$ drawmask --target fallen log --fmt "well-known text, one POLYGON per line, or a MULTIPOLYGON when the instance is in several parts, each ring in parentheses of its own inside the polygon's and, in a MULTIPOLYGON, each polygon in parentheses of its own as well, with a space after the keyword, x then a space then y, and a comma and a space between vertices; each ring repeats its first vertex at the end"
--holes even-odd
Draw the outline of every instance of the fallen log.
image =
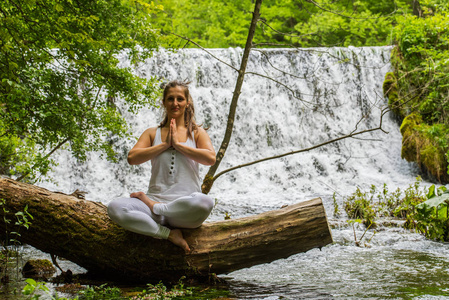
MULTIPOLYGON (((213 273, 221 274, 247 267, 272 261, 332 243, 332 238, 321 199, 317 198, 280 209, 248 217, 207 223, 196 229, 184 229, 183 233, 192 250, 191 254, 184 254, 182 249, 165 240, 160 240, 126 231, 112 222, 108 217, 105 205, 98 202, 80 199, 74 196, 48 190, 2 177, 0 181, 0 200, 5 199, 6 218, 13 219, 16 212, 21 211, 27 206, 29 212, 34 218, 28 230, 21 230, 20 241, 43 251, 69 260, 97 275, 143 281, 163 280, 168 281, 178 280, 181 276, 192 277, 206 277, 213 273)), ((0 221, 0 231, 4 233, 8 226, 2 217, 0 221)))

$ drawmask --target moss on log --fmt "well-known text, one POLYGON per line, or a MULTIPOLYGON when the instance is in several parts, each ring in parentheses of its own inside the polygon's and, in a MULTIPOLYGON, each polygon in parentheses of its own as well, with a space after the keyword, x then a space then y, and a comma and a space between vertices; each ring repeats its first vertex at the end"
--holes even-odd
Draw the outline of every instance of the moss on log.
MULTIPOLYGON (((9 179, 1 178, 0 183, 0 199, 6 200, 5 204, 11 219, 15 212, 23 210, 26 205, 34 219, 29 229, 21 231, 21 241, 41 250, 67 259, 98 275, 144 281, 164 280, 169 281, 178 280, 181 276, 194 277, 207 277, 210 273, 220 274, 255 265, 272 261, 332 243, 332 238, 321 199, 317 198, 280 209, 245 218, 206 223, 199 228, 182 230, 184 235, 192 249, 191 253, 187 255, 178 247, 165 240, 160 240, 126 231, 112 222, 108 217, 105 204, 82 199, 9 179)), ((7 226, 2 219, 0 223, 0 229, 3 233, 7 226)))

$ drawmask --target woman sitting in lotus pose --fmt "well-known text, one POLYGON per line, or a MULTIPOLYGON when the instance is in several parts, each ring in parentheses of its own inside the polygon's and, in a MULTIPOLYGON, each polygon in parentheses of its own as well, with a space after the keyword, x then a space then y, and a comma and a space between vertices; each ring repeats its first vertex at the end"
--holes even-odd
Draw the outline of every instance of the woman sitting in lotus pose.
POLYGON ((141 164, 150 160, 152 165, 149 188, 147 193, 139 192, 132 193, 129 198, 120 198, 112 201, 108 206, 108 214, 113 221, 128 230, 157 238, 167 239, 176 245, 183 248, 187 254, 190 249, 179 228, 195 228, 200 226, 209 215, 214 205, 213 199, 201 192, 199 172, 199 163, 212 166, 215 162, 215 152, 206 130, 197 125, 195 121, 193 102, 186 82, 172 81, 165 86, 163 94, 163 105, 165 109, 165 117, 159 126, 145 130, 135 145, 128 154, 128 162, 132 165, 141 164))

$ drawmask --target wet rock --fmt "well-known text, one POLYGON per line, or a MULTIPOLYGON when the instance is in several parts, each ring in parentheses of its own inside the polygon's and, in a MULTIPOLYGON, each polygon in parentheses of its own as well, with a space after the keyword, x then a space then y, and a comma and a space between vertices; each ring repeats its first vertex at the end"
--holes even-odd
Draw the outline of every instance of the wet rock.
POLYGON ((46 259, 37 259, 35 260, 31 260, 27 261, 22 270, 22 273, 24 277, 33 278, 48 278, 52 276, 56 271, 56 269, 50 261, 46 259))

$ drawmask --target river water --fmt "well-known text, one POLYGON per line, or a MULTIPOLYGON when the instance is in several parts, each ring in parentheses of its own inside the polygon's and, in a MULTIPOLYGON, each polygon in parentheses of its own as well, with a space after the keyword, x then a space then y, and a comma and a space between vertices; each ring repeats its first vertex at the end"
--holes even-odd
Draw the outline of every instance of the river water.
MULTIPOLYGON (((387 104, 382 94, 382 82, 389 69, 390 46, 364 48, 271 49, 252 52, 239 102, 233 136, 219 171, 247 162, 310 147, 353 132, 379 127, 382 123, 382 130, 344 140, 310 151, 272 160, 226 173, 217 179, 210 193, 217 203, 209 220, 222 220, 226 214, 237 218, 270 210, 316 197, 322 197, 332 229, 334 244, 266 264, 221 275, 230 285, 231 293, 238 299, 357 299, 361 298, 438 299, 449 297, 449 248, 447 244, 432 242, 415 233, 396 227, 381 227, 369 231, 362 247, 355 246, 353 228, 348 225, 344 217, 334 218, 333 194, 337 195, 337 203, 342 207, 344 197, 355 191, 357 186, 366 191, 373 184, 379 187, 386 183, 390 190, 404 189, 414 182, 419 172, 415 165, 401 159, 401 138, 398 122, 388 113, 381 119, 381 109, 387 104)), ((206 127, 217 151, 223 137, 237 72, 220 60, 238 69, 243 49, 207 49, 208 53, 198 49, 186 49, 178 52, 160 51, 150 60, 135 69, 136 74, 143 77, 155 76, 165 80, 179 79, 192 81, 191 90, 197 113, 197 120, 206 127)), ((115 146, 120 156, 119 163, 106 162, 96 152, 89 155, 87 163, 78 163, 65 149, 59 152, 56 159, 59 164, 51 175, 55 181, 39 184, 51 190, 70 193, 77 189, 88 192, 86 198, 106 204, 113 199, 139 190, 147 191, 151 164, 130 167, 126 162, 126 153, 145 129, 157 125, 162 112, 157 108, 146 108, 135 114, 127 113, 125 105, 118 103, 131 128, 133 136, 129 141, 107 137, 115 146)), ((130 66, 124 54, 120 59, 124 67, 130 66)), ((359 238, 365 229, 357 227, 355 232, 359 238)), ((423 181, 422 187, 430 186, 430 182, 423 181)), ((200 170, 203 175, 208 171, 205 167, 200 170)))

